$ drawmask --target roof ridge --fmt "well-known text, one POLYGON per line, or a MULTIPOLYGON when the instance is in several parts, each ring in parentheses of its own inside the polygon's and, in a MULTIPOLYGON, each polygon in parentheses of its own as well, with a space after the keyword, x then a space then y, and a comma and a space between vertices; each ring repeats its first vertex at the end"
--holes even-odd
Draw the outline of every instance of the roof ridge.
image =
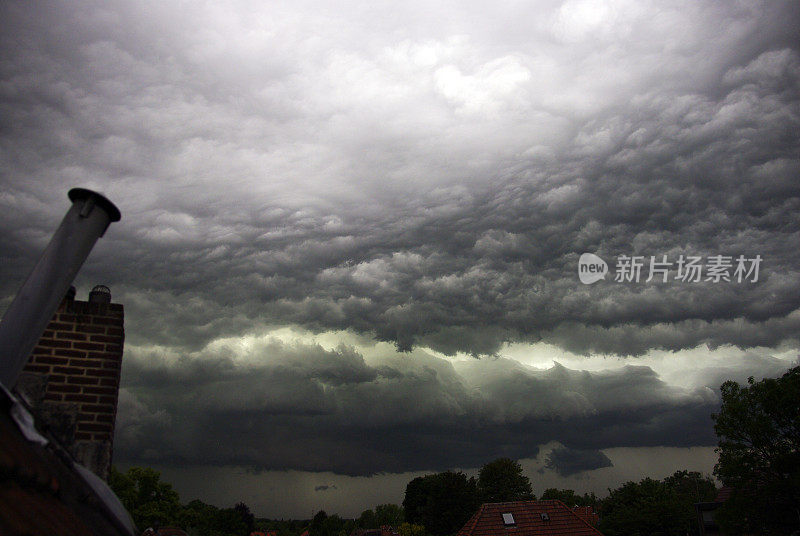
POLYGON ((481 515, 484 510, 486 503, 482 503, 479 507, 475 514, 469 519, 465 525, 457 535, 458 536, 466 536, 470 536, 476 525, 481 515))
POLYGON ((562 505, 565 509, 569 511, 571 515, 572 515, 583 523, 590 528, 599 535, 602 536, 604 535, 594 526, 577 514, 572 508, 568 506, 560 500, 556 499, 552 499, 562 505))

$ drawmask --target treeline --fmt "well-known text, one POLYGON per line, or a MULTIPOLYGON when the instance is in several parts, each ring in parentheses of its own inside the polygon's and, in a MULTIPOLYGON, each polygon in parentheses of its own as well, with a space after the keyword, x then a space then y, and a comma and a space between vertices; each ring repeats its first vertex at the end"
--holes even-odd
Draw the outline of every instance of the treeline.
MULTIPOLYGON (((356 519, 346 519, 320 511, 310 520, 291 521, 256 519, 245 504, 239 503, 232 508, 218 508, 195 500, 183 506, 171 485, 160 481, 158 472, 148 468, 133 467, 124 474, 112 469, 109 483, 141 530, 155 524, 180 526, 192 536, 246 536, 253 530, 275 530, 279 536, 298 536, 307 529, 310 536, 349 536, 356 528, 370 529, 388 525, 399 528, 400 536, 450 536, 456 533, 475 512, 481 503, 534 499, 530 482, 517 461, 501 457, 483 466, 476 479, 461 472, 447 471, 418 477, 408 482, 402 506, 387 504, 365 511, 356 519)), ((712 416, 719 441, 719 462, 713 472, 727 485, 732 487, 732 496, 718 512, 716 519, 727 534, 757 534, 786 535, 800 533, 800 367, 795 367, 779 378, 756 381, 750 378, 746 387, 728 380, 721 387, 722 405, 719 413, 712 416)), ((645 478, 637 482, 627 482, 599 500, 593 493, 580 495, 571 490, 547 489, 539 499, 559 499, 568 506, 593 506, 600 516, 599 529, 607 536, 642 535, 679 536, 699 534, 694 503, 713 501, 717 492, 714 480, 697 472, 679 471, 661 480, 645 478)))
MULTIPOLYGON (((358 518, 348 519, 321 510, 310 520, 280 520, 256 519, 245 504, 240 502, 231 508, 220 508, 195 500, 183 505, 171 484, 161 481, 158 472, 149 468, 133 467, 124 474, 112 469, 110 484, 132 516, 139 530, 155 526, 178 526, 193 536, 248 536, 253 530, 274 531, 280 536, 298 536, 308 529, 310 536, 348 536, 358 529, 375 529, 388 525, 396 528, 401 536, 449 536, 455 534, 477 510, 481 503, 536 499, 529 480, 523 473, 519 463, 505 457, 484 465, 476 479, 461 472, 446 471, 416 478, 408 483, 402 505, 382 504, 362 512, 358 518)), ((599 500, 594 493, 578 494, 572 489, 546 489, 540 499, 557 499, 569 506, 591 506, 602 515, 599 529, 609 536, 640 533, 683 536, 698 533, 694 510, 694 503, 713 500, 716 492, 714 481, 695 472, 680 471, 662 480, 644 479, 637 483, 629 482, 610 492, 608 497, 599 500)))

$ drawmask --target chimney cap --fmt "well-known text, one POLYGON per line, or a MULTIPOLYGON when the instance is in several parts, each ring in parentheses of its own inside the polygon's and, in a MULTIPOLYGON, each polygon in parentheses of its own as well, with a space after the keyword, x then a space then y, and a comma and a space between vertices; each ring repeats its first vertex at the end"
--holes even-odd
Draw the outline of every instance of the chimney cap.
POLYGON ((108 286, 102 285, 97 285, 93 287, 89 295, 89 302, 94 303, 111 303, 111 292, 108 286))
POLYGON ((72 202, 83 199, 94 198, 95 203, 105 210, 107 213, 111 222, 115 222, 121 220, 121 213, 114 203, 101 194, 84 188, 73 188, 68 193, 68 197, 72 202))

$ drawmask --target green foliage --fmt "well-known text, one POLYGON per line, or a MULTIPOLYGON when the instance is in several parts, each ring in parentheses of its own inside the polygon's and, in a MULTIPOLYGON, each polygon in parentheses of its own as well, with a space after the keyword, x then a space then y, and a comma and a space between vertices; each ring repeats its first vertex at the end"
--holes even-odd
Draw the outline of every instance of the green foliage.
POLYGON ((449 471, 415 478, 407 486, 403 503, 407 521, 412 524, 423 525, 428 533, 438 536, 444 536, 456 533, 475 512, 480 503, 475 479, 466 477, 465 473, 449 471))
POLYGON ((589 506, 596 507, 598 502, 596 495, 593 492, 582 495, 577 495, 574 490, 568 489, 564 489, 548 488, 543 494, 541 498, 543 500, 559 500, 569 507, 576 506, 589 506))
POLYGON ((255 517, 250 511, 249 507, 243 502, 239 502, 234 506, 234 510, 238 513, 242 522, 245 526, 246 530, 248 534, 254 530, 255 526, 255 517))
POLYGON ((147 467, 133 467, 123 474, 112 466, 109 478, 109 485, 131 515, 134 522, 140 531, 157 524, 162 527, 167 526, 177 526, 183 528, 192 536, 247 536, 254 529, 254 517, 245 503, 239 503, 233 508, 221 509, 194 499, 184 507, 180 503, 178 493, 173 490, 171 484, 161 481, 159 472, 147 467))
POLYGON ((756 383, 752 377, 744 387, 730 380, 721 385, 722 404, 720 413, 712 416, 715 422, 714 429, 719 439, 718 448, 719 460, 714 472, 724 484, 734 488, 733 495, 717 515, 717 520, 727 533, 788 534, 800 529, 800 407, 800 367, 795 367, 777 379, 764 379, 756 383))
POLYGON ((125 473, 120 472, 112 466, 109 477, 109 485, 131 515, 136 525, 141 531, 157 523, 163 526, 174 524, 178 521, 181 511, 181 507, 178 493, 173 490, 171 484, 160 481, 160 473, 150 468, 142 467, 132 467, 125 473))
POLYGON ((356 526, 355 522, 349 520, 345 521, 340 516, 336 515, 328 516, 325 511, 319 511, 314 517, 309 527, 309 536, 344 536, 349 535, 356 526))
POLYGON ((426 536, 425 527, 421 525, 413 524, 405 522, 398 527, 398 531, 401 536, 426 536))
POLYGON ((368 509, 363 511, 357 520, 357 524, 359 528, 368 529, 375 529, 379 527, 376 518, 375 513, 372 509, 368 509))
POLYGON ((529 479, 523 474, 521 464, 509 458, 499 458, 481 467, 477 484, 481 502, 502 502, 533 499, 534 497, 529 479))
POLYGON ((680 471, 662 481, 646 478, 637 483, 629 482, 610 492, 609 497, 601 502, 600 511, 601 517, 599 528, 606 536, 679 536, 699 534, 694 503, 712 501, 716 492, 714 481, 696 472, 680 471))
POLYGON ((405 520, 405 515, 402 507, 395 504, 383 504, 375 507, 375 510, 368 509, 361 513, 356 523, 359 528, 370 529, 377 529, 384 525, 399 527, 405 520))
POLYGON ((250 532, 246 521, 243 517, 241 508, 218 508, 198 500, 193 500, 184 507, 179 521, 177 525, 185 530, 192 536, 247 536, 250 532))
POLYGON ((401 506, 394 504, 382 504, 375 507, 375 515, 377 524, 377 528, 384 525, 399 527, 405 520, 405 514, 401 506))

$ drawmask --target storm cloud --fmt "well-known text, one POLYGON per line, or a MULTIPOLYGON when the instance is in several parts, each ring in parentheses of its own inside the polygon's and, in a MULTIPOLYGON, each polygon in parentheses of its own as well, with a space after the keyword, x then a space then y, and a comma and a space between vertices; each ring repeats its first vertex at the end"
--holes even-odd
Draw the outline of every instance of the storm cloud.
MULTIPOLYGON (((705 387, 688 390, 668 386, 650 367, 628 366, 618 370, 596 373, 574 370, 558 365, 546 370, 532 369, 508 358, 453 362, 416 350, 409 356, 389 353, 370 365, 352 348, 325 349, 317 345, 287 344, 274 339, 257 339, 237 348, 222 344, 173 360, 159 360, 145 353, 128 356, 117 436, 118 454, 134 461, 200 465, 240 465, 265 470, 297 469, 355 475, 479 466, 498 454, 518 458, 537 458, 539 445, 556 440, 575 449, 599 449, 620 446, 685 446, 713 444, 709 415, 717 405, 717 394, 705 387)), ((566 476, 577 471, 560 457, 552 458, 555 469, 566 476)), ((583 456, 576 462, 584 468, 604 467, 583 456)))
POLYGON ((559 474, 563 476, 568 476, 591 470, 613 466, 612 462, 603 452, 596 450, 583 450, 564 448, 553 449, 548 455, 546 461, 546 467, 554 470, 559 474))
POLYGON ((315 330, 353 329, 408 349, 420 344, 447 353, 493 354, 506 341, 562 340, 562 329, 642 328, 629 346, 576 337, 570 347, 638 355, 651 347, 678 349, 704 344, 774 345, 796 336, 796 323, 785 318, 798 309, 798 192, 798 91, 797 8, 791 3, 593 6, 586 2, 547 4, 534 15, 504 8, 478 23, 480 7, 449 18, 451 27, 440 36, 409 6, 359 18, 312 9, 248 5, 180 11, 168 4, 85 3, 39 6, 10 2, 3 9, 3 210, 4 292, 6 296, 51 230, 68 186, 79 183, 106 191, 122 207, 125 217, 87 267, 85 278, 103 278, 129 306, 132 336, 185 346, 201 345, 219 335, 236 334, 254 323, 296 323, 315 330), (622 284, 607 280, 587 288, 576 283, 577 257, 586 250, 611 260, 620 255, 763 256, 758 283, 622 284), (747 325, 743 337, 697 326, 737 319, 747 325), (403 39, 383 33, 391 23, 409 32, 403 39), (666 324, 678 333, 666 338, 656 327, 666 324), (244 30, 236 39, 222 39, 233 27, 244 30), (520 32, 523 18, 529 17, 529 33, 520 32), (488 31, 493 47, 479 47, 488 31))
POLYGON ((779 373, 793 362, 800 346, 800 180, 800 8, 794 1, 608 2, 577 0, 487 4, 260 2, 241 0, 199 5, 144 1, 9 2, 0 5, 0 306, 8 305, 67 208, 66 191, 76 185, 103 191, 124 214, 97 245, 76 281, 80 293, 98 283, 107 284, 126 311, 126 340, 115 459, 141 463, 333 472, 354 475, 479 466, 497 456, 534 459, 548 441, 562 445, 544 461, 561 475, 583 474, 607 463, 603 448, 713 446, 709 414, 719 405, 716 390, 723 379, 779 373), (716 281, 706 270, 697 282, 678 279, 678 259, 696 256, 707 266, 718 255, 749 259, 761 258, 757 277, 716 281), (610 265, 606 278, 588 286, 577 279, 580 254, 593 252, 610 265), (644 266, 640 281, 616 281, 624 256, 641 256, 644 266), (647 278, 650 261, 670 260, 667 278, 647 278))

